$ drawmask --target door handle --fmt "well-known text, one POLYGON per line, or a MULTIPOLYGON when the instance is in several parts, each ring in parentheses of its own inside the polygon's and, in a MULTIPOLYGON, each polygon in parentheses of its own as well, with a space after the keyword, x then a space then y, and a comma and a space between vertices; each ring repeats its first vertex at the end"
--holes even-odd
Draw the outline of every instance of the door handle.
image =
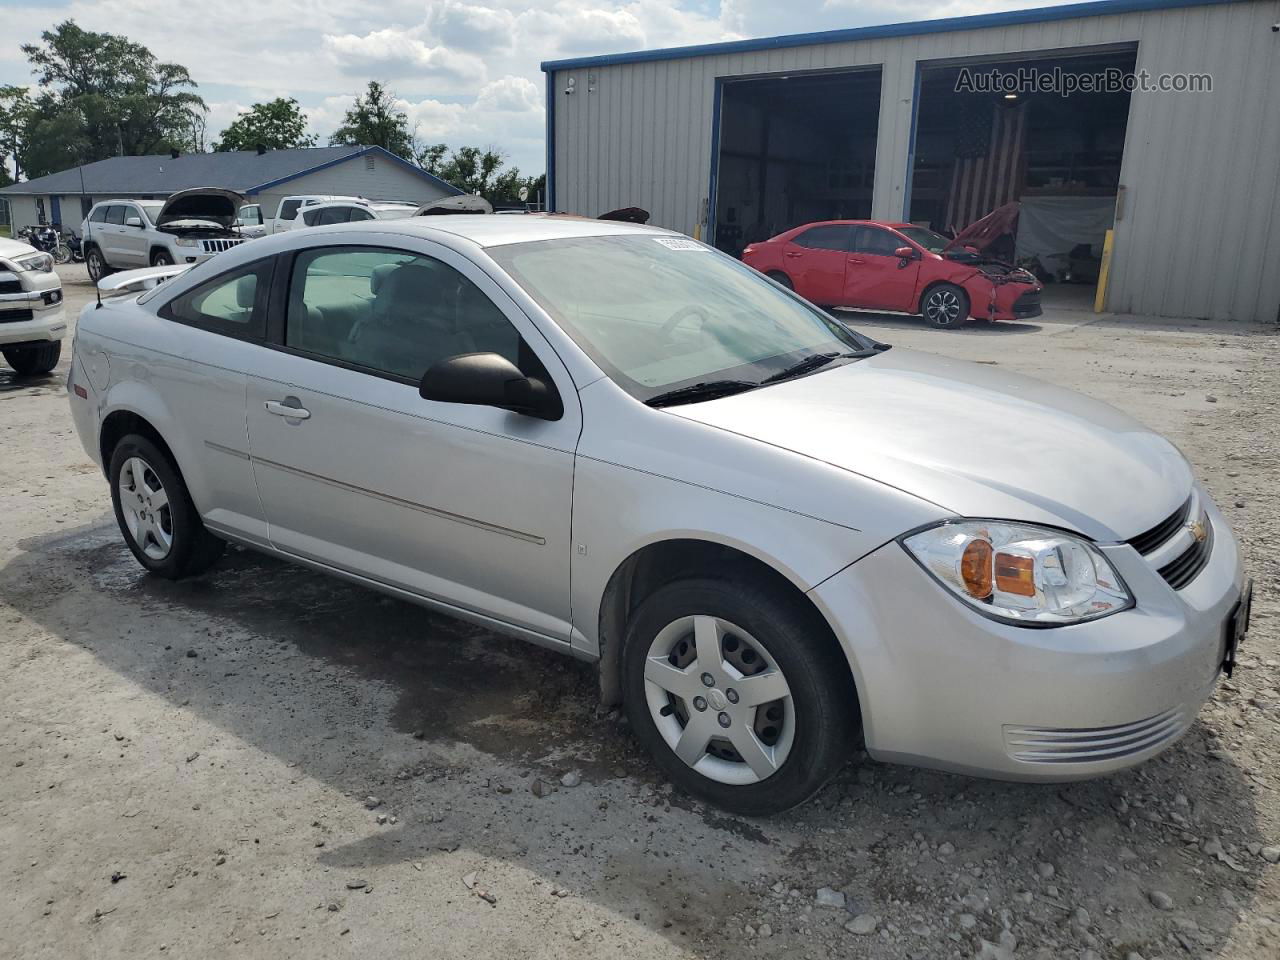
POLYGON ((297 397, 289 396, 282 401, 268 400, 264 402, 264 408, 268 413, 299 421, 309 419, 311 415, 309 411, 302 407, 297 397))
POLYGON ((860 258, 854 257, 849 257, 847 261, 848 263, 859 264, 866 262, 860 258))
POLYGON ((784 256, 791 258, 796 258, 802 256, 801 252, 790 251, 786 251, 784 256))

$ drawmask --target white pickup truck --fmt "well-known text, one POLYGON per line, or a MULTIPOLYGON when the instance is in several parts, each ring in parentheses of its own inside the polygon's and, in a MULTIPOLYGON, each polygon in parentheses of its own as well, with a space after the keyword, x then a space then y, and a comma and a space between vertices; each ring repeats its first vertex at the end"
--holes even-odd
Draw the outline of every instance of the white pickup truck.
POLYGON ((0 237, 0 354, 19 376, 34 376, 49 373, 56 365, 60 356, 61 341, 67 331, 63 310, 63 292, 59 275, 53 270, 53 257, 25 243, 0 237))

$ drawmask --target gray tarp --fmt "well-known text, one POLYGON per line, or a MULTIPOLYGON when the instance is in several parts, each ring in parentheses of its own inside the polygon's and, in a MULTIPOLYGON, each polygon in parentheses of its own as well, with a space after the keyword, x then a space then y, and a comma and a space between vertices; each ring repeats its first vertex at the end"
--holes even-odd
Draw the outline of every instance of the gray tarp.
POLYGON ((1106 230, 1112 228, 1115 209, 1115 197, 1027 197, 1022 199, 1016 241, 1016 254, 1018 258, 1037 256, 1045 268, 1055 273, 1066 266, 1066 255, 1079 244, 1090 244, 1095 257, 1100 257, 1106 230))

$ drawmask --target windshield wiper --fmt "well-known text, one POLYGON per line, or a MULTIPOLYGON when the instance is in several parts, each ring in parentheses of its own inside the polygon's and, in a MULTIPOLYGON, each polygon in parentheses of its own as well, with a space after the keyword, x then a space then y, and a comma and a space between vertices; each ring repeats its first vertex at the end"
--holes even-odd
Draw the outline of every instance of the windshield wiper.
POLYGON ((758 387, 758 383, 744 380, 725 379, 697 383, 659 394, 645 401, 650 407, 658 407, 703 401, 728 396, 758 387))
POLYGON ((814 371, 838 359, 862 359, 873 356, 887 348, 887 345, 876 344, 876 347, 864 350, 848 352, 836 352, 812 354, 789 367, 764 379, 762 384, 770 384, 800 376, 814 371))

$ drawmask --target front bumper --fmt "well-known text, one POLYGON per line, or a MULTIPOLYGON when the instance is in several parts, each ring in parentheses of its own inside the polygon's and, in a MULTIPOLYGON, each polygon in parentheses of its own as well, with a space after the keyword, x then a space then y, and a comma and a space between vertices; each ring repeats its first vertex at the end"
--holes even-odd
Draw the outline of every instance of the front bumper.
POLYGON ((60 287, 0 294, 0 345, 9 346, 20 344, 39 344, 63 339, 67 329, 62 300, 62 291, 60 287))
POLYGON ((1215 684, 1223 657, 1226 622, 1240 596, 1244 580, 1237 542, 1218 510, 1210 503, 1206 509, 1214 532, 1213 552, 1205 568, 1181 590, 1174 590, 1136 550, 1125 544, 1102 547, 1137 599, 1135 608, 1085 624, 1045 629, 1012 626, 986 619, 930 580, 899 544, 891 542, 809 593, 836 629, 858 684, 867 750, 874 758, 1003 779, 1062 781, 1096 776, 1137 764, 1166 749, 1189 727, 1215 684))
POLYGON ((1042 315, 1041 292, 1043 288, 1039 285, 1022 282, 1013 282, 994 284, 983 276, 977 275, 964 284, 970 299, 970 313, 973 318, 1006 321, 1028 319, 1042 315))

